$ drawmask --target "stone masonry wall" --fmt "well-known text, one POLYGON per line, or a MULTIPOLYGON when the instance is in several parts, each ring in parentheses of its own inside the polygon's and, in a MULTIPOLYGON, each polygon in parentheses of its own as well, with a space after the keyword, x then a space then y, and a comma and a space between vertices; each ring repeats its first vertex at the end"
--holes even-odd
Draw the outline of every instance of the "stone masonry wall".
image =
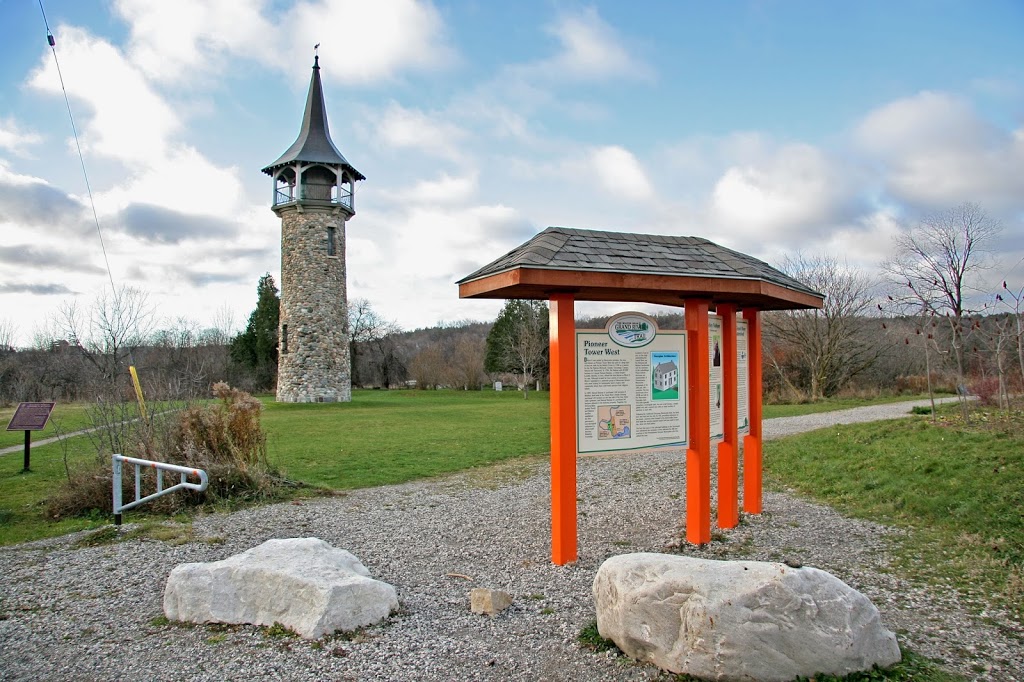
POLYGON ((281 291, 277 396, 278 402, 320 402, 351 401, 351 392, 347 306, 345 246, 345 213, 335 208, 301 207, 291 206, 281 210, 282 232, 281 291), (335 256, 328 256, 328 226, 335 227, 335 256), (285 329, 287 325, 287 345, 285 349, 285 329))

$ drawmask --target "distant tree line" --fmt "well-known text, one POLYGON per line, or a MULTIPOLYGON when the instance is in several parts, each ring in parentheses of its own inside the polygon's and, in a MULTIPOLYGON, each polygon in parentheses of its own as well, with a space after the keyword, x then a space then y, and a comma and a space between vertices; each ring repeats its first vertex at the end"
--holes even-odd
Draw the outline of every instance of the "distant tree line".
POLYGON ((144 293, 125 287, 114 294, 102 294, 88 307, 69 304, 41 330, 37 332, 31 346, 20 349, 0 339, 0 403, 55 400, 63 402, 134 398, 134 392, 129 379, 128 366, 135 365, 145 394, 155 399, 207 397, 213 381, 236 378, 237 370, 229 358, 230 320, 223 318, 215 326, 201 327, 186 318, 156 325, 144 293))
MULTIPOLYGON (((973 308, 968 293, 983 290, 981 275, 987 265, 984 254, 1001 227, 973 203, 929 216, 900 235, 879 279, 873 279, 828 255, 793 254, 778 267, 824 296, 824 308, 763 313, 763 373, 766 398, 779 401, 812 401, 842 393, 887 391, 920 393, 938 390, 975 394, 1004 406, 1024 391, 1024 289, 1012 290, 1005 281, 973 308)), ((126 368, 136 365, 146 394, 158 399, 208 396, 212 383, 222 380, 249 392, 272 391, 276 382, 279 297, 274 280, 268 273, 259 279, 256 304, 243 331, 233 335, 231 316, 224 312, 216 324, 204 328, 184 319, 157 325, 143 292, 129 288, 100 296, 88 307, 68 303, 27 348, 14 348, 14 327, 0 319, 0 403, 30 400, 90 400, 133 395, 126 368)), ((479 390, 497 381, 525 392, 548 384, 548 308, 544 301, 507 300, 494 322, 460 321, 409 331, 380 315, 366 299, 353 299, 348 312, 352 385, 356 387, 479 390)), ((683 329, 682 310, 654 316, 661 328, 683 329)), ((603 328, 608 318, 577 319, 577 328, 603 328)))

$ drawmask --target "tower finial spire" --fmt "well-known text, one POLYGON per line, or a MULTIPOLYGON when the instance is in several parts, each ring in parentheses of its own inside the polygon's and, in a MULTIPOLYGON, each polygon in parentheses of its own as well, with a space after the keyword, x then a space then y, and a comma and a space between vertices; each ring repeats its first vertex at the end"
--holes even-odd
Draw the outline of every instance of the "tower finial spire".
POLYGON ((318 49, 321 43, 317 43, 314 47, 314 56, 315 60, 314 67, 318 67, 318 49))

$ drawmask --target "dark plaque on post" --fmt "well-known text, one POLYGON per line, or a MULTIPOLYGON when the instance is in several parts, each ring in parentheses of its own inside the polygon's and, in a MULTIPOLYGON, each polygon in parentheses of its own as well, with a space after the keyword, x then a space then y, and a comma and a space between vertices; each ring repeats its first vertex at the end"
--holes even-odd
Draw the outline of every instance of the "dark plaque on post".
POLYGON ((25 434, 24 463, 23 471, 30 471, 31 431, 44 429, 55 404, 54 402, 22 402, 17 408, 7 427, 8 431, 24 430, 25 434))

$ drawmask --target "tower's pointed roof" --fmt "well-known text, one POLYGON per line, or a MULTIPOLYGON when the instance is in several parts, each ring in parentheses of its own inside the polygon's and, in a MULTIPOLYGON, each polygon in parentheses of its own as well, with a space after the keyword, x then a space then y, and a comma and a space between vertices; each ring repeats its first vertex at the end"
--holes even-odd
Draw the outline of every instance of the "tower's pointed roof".
POLYGON ((364 176, 351 165, 338 150, 330 138, 322 88, 318 60, 316 55, 308 93, 301 130, 295 142, 273 163, 261 170, 271 176, 278 168, 297 161, 343 166, 356 180, 365 180, 364 176))

